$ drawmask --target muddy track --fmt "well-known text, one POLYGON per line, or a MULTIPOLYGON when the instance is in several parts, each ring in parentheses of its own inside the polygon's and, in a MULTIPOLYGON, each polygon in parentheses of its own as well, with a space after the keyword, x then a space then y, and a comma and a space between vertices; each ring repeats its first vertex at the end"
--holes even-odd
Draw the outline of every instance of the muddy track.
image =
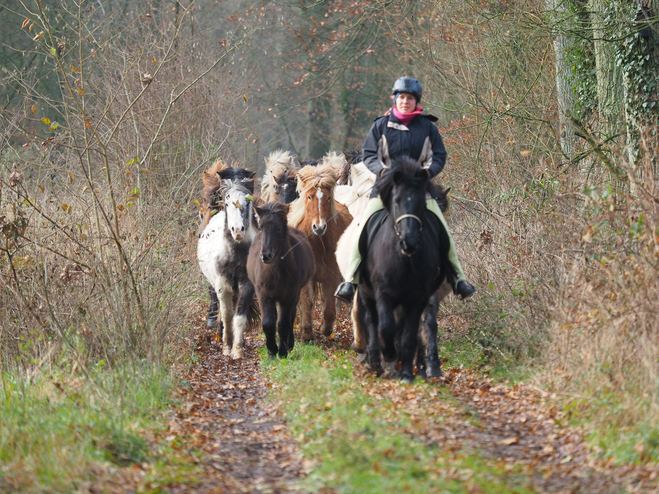
MULTIPOLYGON (((200 335, 198 349, 201 359, 185 378, 189 385, 182 390, 184 402, 182 409, 170 423, 170 433, 175 434, 185 433, 193 442, 195 447, 205 453, 201 463, 206 474, 199 485, 195 486, 194 492, 277 493, 297 492, 294 485, 304 471, 295 442, 290 438, 287 428, 265 400, 268 387, 261 373, 254 333, 246 335, 244 359, 233 360, 223 355, 212 332, 199 329, 200 335)), ((173 486, 168 492, 190 492, 190 486, 177 488, 173 486)))

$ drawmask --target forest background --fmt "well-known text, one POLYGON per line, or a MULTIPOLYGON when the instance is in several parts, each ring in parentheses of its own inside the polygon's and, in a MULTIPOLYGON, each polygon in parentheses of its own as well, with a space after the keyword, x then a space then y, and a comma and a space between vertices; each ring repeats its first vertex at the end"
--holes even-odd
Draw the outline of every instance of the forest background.
MULTIPOLYGON (((33 1, 1 0, 0 7, 0 359, 2 412, 18 431, 26 414, 39 414, 63 396, 73 404, 90 395, 102 412, 106 451, 140 442, 125 426, 139 414, 140 400, 166 400, 172 370, 194 360, 188 331, 207 294, 195 258, 200 173, 218 158, 264 173, 264 155, 285 148, 302 157, 320 158, 325 152, 358 149, 373 119, 387 110, 392 82, 402 74, 417 77, 424 85, 423 107, 436 116, 450 156, 440 181, 452 191, 451 225, 463 264, 480 291, 471 303, 450 303, 441 308, 443 357, 509 377, 522 375, 553 391, 570 415, 587 421, 596 441, 625 460, 659 451, 659 276, 657 90, 659 35, 657 0, 504 0, 493 2, 334 0, 254 3, 241 1, 33 1)), ((1 468, 38 468, 6 446, 1 468)), ((16 448, 16 437, 4 428, 0 440, 16 448)))

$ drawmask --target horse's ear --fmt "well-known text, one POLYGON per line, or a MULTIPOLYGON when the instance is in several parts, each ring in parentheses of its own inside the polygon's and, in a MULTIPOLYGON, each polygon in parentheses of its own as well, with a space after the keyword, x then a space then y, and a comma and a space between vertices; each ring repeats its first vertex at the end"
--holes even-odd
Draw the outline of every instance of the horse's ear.
POLYGON ((254 205, 253 207, 254 211, 259 219, 261 219, 260 218, 264 212, 264 209, 261 207, 257 205, 254 205))
POLYGON ((388 149, 388 145, 386 137, 383 135, 380 139, 378 146, 378 156, 380 160, 387 168, 391 166, 391 161, 388 149))
POLYGON ((246 172, 245 174, 247 179, 252 179, 252 180, 256 178, 256 172, 250 170, 246 170, 246 172))
POLYGON ((448 195, 451 189, 451 187, 450 187, 446 189, 445 188, 445 193, 448 197, 448 195))
POLYGON ((231 168, 226 168, 217 172, 218 177, 222 180, 233 177, 233 169, 231 168))
POLYGON ((432 163, 433 154, 432 149, 432 145, 429 137, 426 137, 422 151, 420 156, 418 160, 417 160, 420 165, 424 168, 429 168, 432 163))

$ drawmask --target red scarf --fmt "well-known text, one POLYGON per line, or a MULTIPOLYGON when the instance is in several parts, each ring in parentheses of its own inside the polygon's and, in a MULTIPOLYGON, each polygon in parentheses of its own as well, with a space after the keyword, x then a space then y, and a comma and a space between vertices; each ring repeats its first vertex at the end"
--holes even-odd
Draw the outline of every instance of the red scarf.
POLYGON ((419 106, 417 106, 414 111, 405 114, 401 113, 394 107, 392 108, 394 116, 399 120, 400 120, 403 125, 407 125, 415 118, 423 112, 424 108, 419 106))

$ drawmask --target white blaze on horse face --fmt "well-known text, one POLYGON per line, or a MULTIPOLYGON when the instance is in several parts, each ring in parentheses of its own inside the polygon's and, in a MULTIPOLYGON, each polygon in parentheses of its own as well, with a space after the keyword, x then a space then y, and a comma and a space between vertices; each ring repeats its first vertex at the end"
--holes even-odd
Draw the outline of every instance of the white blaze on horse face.
POLYGON ((319 226, 323 226, 324 222, 322 215, 322 199, 324 194, 320 188, 317 188, 317 191, 316 196, 318 200, 319 221, 319 226))
POLYGON ((244 194, 230 193, 225 198, 225 206, 227 218, 227 226, 235 241, 242 241, 246 232, 246 223, 245 219, 249 216, 249 203, 244 194))

